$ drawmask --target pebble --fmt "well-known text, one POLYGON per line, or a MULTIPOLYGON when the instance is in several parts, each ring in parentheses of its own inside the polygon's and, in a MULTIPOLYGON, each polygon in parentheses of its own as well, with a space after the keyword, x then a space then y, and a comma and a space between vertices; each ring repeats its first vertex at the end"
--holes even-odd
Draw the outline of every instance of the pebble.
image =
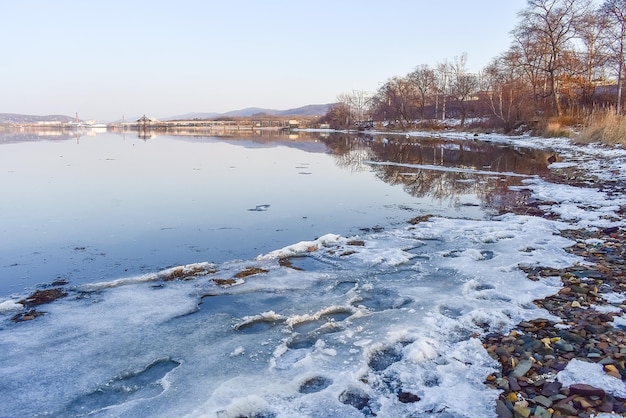
MULTIPOLYGON (((563 416, 592 417, 604 412, 626 417, 626 399, 607 394, 603 389, 583 384, 564 386, 554 377, 573 359, 601 364, 606 374, 626 382, 626 332, 621 328, 612 327, 613 317, 626 314, 626 301, 610 305, 622 311, 599 312, 594 306, 609 305, 602 295, 606 293, 626 293, 626 228, 612 227, 604 230, 562 230, 561 235, 577 243, 566 250, 585 259, 585 265, 576 265, 563 269, 536 267, 521 267, 530 280, 536 280, 543 277, 558 277, 562 282, 562 288, 555 294, 534 302, 537 306, 548 311, 557 322, 540 318, 523 321, 507 334, 492 333, 483 337, 483 343, 488 353, 500 363, 501 369, 485 383, 502 391, 495 410, 497 417, 529 417, 552 418, 563 416)), ((626 221, 626 209, 621 209, 620 216, 626 221)), ((543 216, 538 209, 534 216, 543 216)))

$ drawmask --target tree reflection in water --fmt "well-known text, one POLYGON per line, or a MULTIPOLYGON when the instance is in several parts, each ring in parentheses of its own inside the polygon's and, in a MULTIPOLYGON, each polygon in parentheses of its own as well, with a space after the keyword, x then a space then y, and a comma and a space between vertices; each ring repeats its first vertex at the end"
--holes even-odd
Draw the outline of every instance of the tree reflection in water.
POLYGON ((401 185, 408 194, 417 197, 427 197, 439 200, 448 200, 455 205, 461 205, 461 195, 476 195, 484 207, 499 210, 505 210, 509 207, 528 204, 529 194, 523 191, 512 191, 509 186, 520 185, 525 178, 537 176, 545 178, 550 176, 549 160, 554 154, 545 151, 484 142, 471 139, 459 140, 436 138, 410 138, 386 136, 357 136, 346 134, 330 135, 323 140, 335 156, 338 165, 351 170, 373 169, 380 179, 392 185, 401 185))

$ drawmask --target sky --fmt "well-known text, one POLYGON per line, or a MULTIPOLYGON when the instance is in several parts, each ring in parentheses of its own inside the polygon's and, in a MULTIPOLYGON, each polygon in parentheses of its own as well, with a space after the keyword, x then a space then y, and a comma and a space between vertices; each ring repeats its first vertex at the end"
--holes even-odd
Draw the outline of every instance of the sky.
POLYGON ((421 63, 433 66, 466 53, 468 69, 477 72, 511 45, 510 32, 518 22, 518 12, 526 6, 526 0, 377 0, 322 0, 303 2, 280 0, 118 0, 96 1, 74 0, 21 0, 1 2, 0 113, 79 115, 80 119, 106 122, 145 115, 160 118, 194 112, 224 112, 250 107, 282 109, 335 102, 338 95, 356 90, 374 93, 388 78, 406 75, 421 63))

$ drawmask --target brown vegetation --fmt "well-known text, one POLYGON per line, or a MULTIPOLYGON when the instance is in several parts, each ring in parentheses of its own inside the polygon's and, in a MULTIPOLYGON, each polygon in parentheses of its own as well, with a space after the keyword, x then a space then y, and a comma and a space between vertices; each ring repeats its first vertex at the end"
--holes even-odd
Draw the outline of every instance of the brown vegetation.
POLYGON ((532 130, 534 134, 552 136, 570 136, 589 122, 587 132, 580 136, 583 140, 602 140, 610 143, 623 142, 622 121, 622 91, 626 36, 626 0, 606 0, 598 7, 586 0, 531 0, 519 14, 518 24, 512 31, 511 47, 479 72, 469 72, 465 54, 432 66, 421 64, 406 75, 390 77, 372 96, 359 91, 338 96, 338 102, 320 121, 338 129, 367 129, 371 127, 396 130, 423 129, 429 126, 450 128, 449 118, 455 119, 458 127, 466 130, 469 124, 478 129, 511 133, 532 130), (613 118, 609 115, 611 111, 621 116, 613 118))
POLYGON ((579 135, 574 138, 578 143, 588 143, 601 142, 610 145, 615 145, 617 144, 626 145, 626 116, 622 115, 617 115, 611 111, 599 114, 593 115, 589 117, 579 135))

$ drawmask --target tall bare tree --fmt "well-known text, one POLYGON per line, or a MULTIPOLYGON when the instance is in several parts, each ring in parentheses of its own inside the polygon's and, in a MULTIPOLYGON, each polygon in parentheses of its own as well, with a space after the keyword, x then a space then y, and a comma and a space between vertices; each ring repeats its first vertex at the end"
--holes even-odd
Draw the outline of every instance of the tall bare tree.
POLYGON ((548 55, 546 52, 546 44, 535 39, 526 31, 514 30, 512 33, 514 41, 510 49, 506 54, 508 63, 517 70, 516 72, 531 86, 532 94, 533 112, 535 116, 539 114, 542 100, 545 96, 546 87, 545 74, 542 70, 544 58, 548 55))
POLYGON ((547 93, 551 100, 554 111, 559 117, 563 112, 559 98, 559 77, 564 69, 563 55, 570 48, 570 44, 577 34, 576 29, 580 21, 587 13, 590 5, 589 0, 528 0, 528 6, 519 13, 522 22, 513 30, 518 38, 537 44, 544 45, 546 49, 541 53, 545 54, 537 63, 543 66, 541 70, 545 72, 548 83, 548 89, 547 93))
POLYGON ((414 85, 405 77, 393 77, 386 82, 378 91, 374 99, 375 107, 376 105, 378 115, 383 114, 385 119, 390 120, 395 124, 398 124, 401 129, 408 127, 416 118, 416 112, 415 99, 416 97, 414 85))
POLYGON ((441 94, 442 102, 441 106, 442 108, 441 115, 441 119, 444 120, 446 119, 446 101, 449 90, 450 78, 452 69, 450 64, 447 60, 437 64, 436 69, 436 77, 437 79, 435 89, 436 87, 436 94, 435 119, 437 116, 439 104, 439 97, 441 94))
POLYGON ((426 64, 422 64, 407 76, 408 80, 412 83, 419 97, 420 118, 424 120, 424 109, 426 105, 426 100, 433 92, 435 88, 437 79, 436 78, 435 71, 426 64))
POLYGON ((453 64, 451 66, 451 77, 449 87, 449 95, 458 103, 461 117, 460 124, 463 128, 468 112, 468 103, 477 92, 479 85, 479 80, 476 74, 469 73, 466 66, 467 58, 467 54, 463 53, 461 56, 455 57, 453 64))
POLYGON ((617 65, 617 96, 616 113, 621 114, 622 90, 622 85, 624 69, 626 40, 626 0, 606 0, 601 7, 602 14, 608 18, 610 23, 610 29, 611 38, 609 43, 613 52, 612 61, 617 65))
POLYGON ((523 68, 518 65, 519 59, 514 52, 510 51, 496 58, 485 68, 483 75, 486 93, 485 98, 492 113, 502 124, 506 132, 514 128, 516 124, 525 118, 531 118, 535 115, 532 90, 525 76, 523 68))

